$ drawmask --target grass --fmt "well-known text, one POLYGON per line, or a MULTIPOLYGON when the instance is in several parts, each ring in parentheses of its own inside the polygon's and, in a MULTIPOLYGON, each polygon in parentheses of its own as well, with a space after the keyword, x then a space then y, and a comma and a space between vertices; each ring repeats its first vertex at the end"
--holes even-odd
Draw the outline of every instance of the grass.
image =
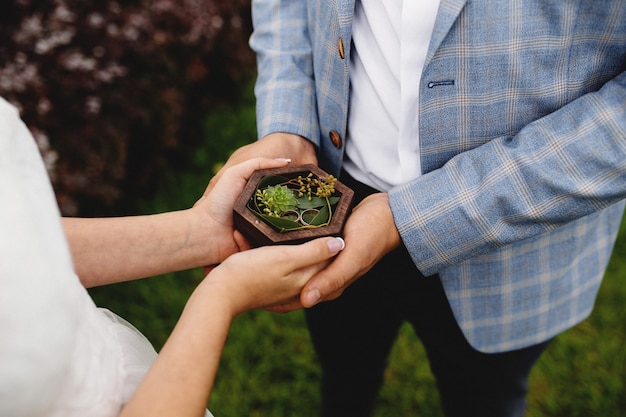
MULTIPOLYGON (((593 313, 589 319, 557 337, 534 368, 530 380, 531 391, 527 417, 626 416, 626 311, 623 307, 626 297, 626 226, 625 219, 593 313)), ((233 324, 223 355, 210 407, 216 416, 251 417, 316 416, 319 404, 318 384, 320 376, 302 312, 279 315, 257 310, 238 317, 233 324)), ((159 349, 173 327, 189 294, 202 278, 200 269, 90 290, 96 302, 113 310, 137 326, 159 349)), ((195 163, 186 172, 170 173, 165 176, 161 192, 150 201, 138 202, 139 211, 154 212, 189 207, 202 192, 211 174, 216 171, 232 150, 250 141, 255 135, 253 106, 249 103, 241 109, 222 109, 207 120, 207 148, 197 151, 195 163)), ((438 400, 438 395, 423 348, 408 326, 404 326, 392 351, 384 385, 379 397, 375 417, 443 416, 438 400)))
MULTIPOLYGON (((548 348, 531 373, 528 417, 584 417, 592 416, 615 417, 626 415, 626 325, 626 312, 623 306, 626 296, 626 224, 624 220, 621 233, 598 298, 596 308, 588 320, 558 336, 548 348)), ((224 354, 215 391, 210 408, 218 415, 245 416, 316 416, 319 403, 318 391, 319 373, 301 312, 278 316, 263 312, 253 312, 238 318, 234 324, 224 354)), ((379 397, 375 417, 443 416, 436 388, 423 347, 409 326, 405 324, 392 351, 384 385, 379 397)))

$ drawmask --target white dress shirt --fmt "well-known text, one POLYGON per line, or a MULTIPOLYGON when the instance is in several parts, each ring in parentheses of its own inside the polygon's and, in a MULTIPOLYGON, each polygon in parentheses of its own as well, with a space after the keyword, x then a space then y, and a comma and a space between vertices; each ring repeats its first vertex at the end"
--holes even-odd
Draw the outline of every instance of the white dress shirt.
POLYGON ((348 173, 358 180, 375 188, 384 191, 418 177, 421 173, 419 149, 419 131, 418 106, 420 79, 440 0, 357 0, 353 23, 353 45, 350 70, 351 81, 345 168, 348 173))

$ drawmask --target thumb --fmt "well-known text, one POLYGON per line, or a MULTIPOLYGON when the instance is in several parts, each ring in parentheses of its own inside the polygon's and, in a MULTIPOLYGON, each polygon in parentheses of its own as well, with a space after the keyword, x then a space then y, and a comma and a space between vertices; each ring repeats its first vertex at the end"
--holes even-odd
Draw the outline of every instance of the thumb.
POLYGON ((341 251, 345 248, 345 241, 340 237, 331 237, 329 238, 317 239, 313 241, 306 243, 306 245, 313 244, 317 246, 319 251, 320 261, 327 259, 335 255, 341 251), (319 241, 323 241, 324 245, 319 241))
POLYGON ((284 248, 290 251, 290 257, 292 261, 291 267, 297 269, 309 266, 326 260, 334 256, 345 248, 345 241, 340 237, 326 237, 312 240, 301 245, 289 246, 284 248))

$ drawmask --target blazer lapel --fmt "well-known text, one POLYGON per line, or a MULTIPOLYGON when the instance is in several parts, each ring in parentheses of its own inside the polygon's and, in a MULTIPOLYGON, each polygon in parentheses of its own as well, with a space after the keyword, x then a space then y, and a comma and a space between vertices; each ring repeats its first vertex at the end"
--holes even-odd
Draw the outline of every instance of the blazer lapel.
POLYGON ((434 27, 430 42, 425 64, 428 64, 436 51, 456 20, 458 16, 468 0, 441 0, 434 27))

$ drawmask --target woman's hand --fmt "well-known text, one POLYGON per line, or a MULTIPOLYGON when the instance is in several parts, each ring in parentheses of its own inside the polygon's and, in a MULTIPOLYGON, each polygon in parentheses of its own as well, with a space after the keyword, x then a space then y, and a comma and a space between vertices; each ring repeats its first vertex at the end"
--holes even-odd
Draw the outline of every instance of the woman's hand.
POLYGON ((192 229, 199 228, 207 233, 206 242, 208 246, 206 251, 207 257, 205 265, 213 265, 221 262, 229 256, 238 251, 249 249, 247 242, 239 233, 234 230, 233 217, 233 208, 236 201, 242 192, 249 178, 255 170, 262 169, 282 167, 290 163, 290 159, 284 158, 273 159, 263 158, 254 158, 224 169, 219 181, 215 182, 210 192, 206 193, 198 200, 190 211, 195 214, 197 218, 194 222, 192 229))
POLYGON ((342 238, 327 237, 316 239, 300 245, 267 246, 235 254, 230 257, 210 272, 200 286, 210 287, 211 297, 220 294, 227 299, 233 316, 248 310, 292 303, 298 300, 302 289, 309 279, 327 266, 332 258, 344 248, 345 244, 342 238))
POLYGON ((322 301, 328 301, 339 297, 348 286, 367 272, 384 256, 400 245, 401 239, 394 222, 387 193, 375 193, 366 198, 354 208, 345 225, 343 233, 348 248, 340 254, 334 262, 309 281, 302 292, 301 305, 308 308, 322 301))
POLYGON ((301 245, 264 247, 235 254, 214 269, 200 284, 189 299, 177 324, 155 362, 122 412, 120 417, 129 417, 151 415, 178 416, 199 415, 206 406, 219 363, 219 359, 233 318, 244 311, 291 300, 298 297, 302 288, 309 278, 324 267, 345 245, 341 238, 320 238, 301 245))

